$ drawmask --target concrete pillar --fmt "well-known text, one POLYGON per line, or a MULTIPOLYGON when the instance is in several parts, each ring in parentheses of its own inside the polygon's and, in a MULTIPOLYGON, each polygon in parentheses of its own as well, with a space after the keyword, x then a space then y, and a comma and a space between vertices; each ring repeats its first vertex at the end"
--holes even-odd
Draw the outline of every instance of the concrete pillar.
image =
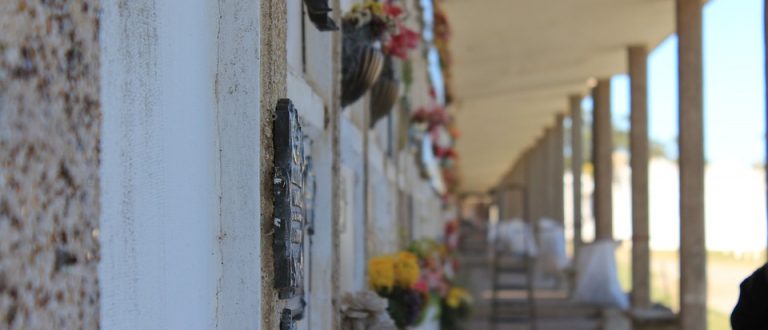
MULTIPOLYGON (((522 169, 521 173, 522 177, 522 183, 525 187, 527 191, 527 195, 530 197, 532 194, 534 181, 533 183, 532 153, 533 155, 532 148, 528 148, 523 154, 520 161, 522 165, 522 169)), ((521 215, 524 221, 531 221, 531 215, 532 205, 531 198, 527 198, 522 201, 522 209, 521 215), (528 210, 527 215, 525 210, 528 210)))
POLYGON ((528 194, 529 198, 526 202, 526 206, 529 212, 526 221, 532 223, 535 215, 536 209, 535 205, 534 198, 536 191, 536 164, 535 160, 536 156, 536 144, 535 144, 527 150, 525 154, 526 174, 526 186, 528 190, 528 194))
POLYGON ((595 187, 594 192, 594 210, 596 226, 596 239, 613 239, 612 224, 612 132, 610 98, 611 79, 600 79, 593 91, 594 108, 593 113, 593 158, 595 187))
POLYGON ((507 201, 505 197, 505 190, 503 186, 503 185, 499 187, 498 187, 496 191, 495 192, 495 196, 497 207, 498 212, 499 220, 505 220, 507 216, 507 209, 506 211, 507 205, 507 201))
POLYGON ((564 155, 564 141, 563 124, 564 116, 561 114, 557 114, 556 121, 552 134, 552 143, 553 147, 552 160, 553 175, 552 173, 553 204, 552 210, 553 219, 557 222, 564 228, 565 227, 564 212, 564 189, 563 178, 565 170, 564 155))
POLYGON ((632 303, 634 307, 644 308, 650 306, 650 267, 649 244, 648 170, 649 152, 647 116, 647 50, 645 46, 634 46, 629 48, 628 57, 630 79, 631 111, 630 119, 631 123, 630 140, 632 196, 632 230, 633 234, 632 243, 632 303))
POLYGON ((582 124, 582 112, 581 103, 582 97, 579 95, 571 95, 569 99, 569 103, 571 119, 571 164, 573 196, 573 223, 574 237, 573 241, 574 247, 574 254, 577 255, 582 242, 582 212, 581 203, 582 199, 581 188, 581 180, 583 160, 583 150, 582 145, 583 141, 582 124))
POLYGON ((549 182, 549 175, 550 171, 548 169, 549 159, 547 149, 549 132, 548 133, 548 128, 538 144, 538 162, 537 178, 538 184, 536 185, 537 191, 537 217, 535 218, 536 224, 541 218, 549 216, 550 195, 549 182))
POLYGON ((540 172, 541 180, 541 208, 540 213, 542 217, 553 218, 553 205, 554 197, 553 158, 553 128, 547 128, 541 142, 540 149, 542 160, 542 171, 540 172))
MULTIPOLYGON (((509 201, 510 218, 524 218, 524 199, 523 192, 516 188, 508 190, 510 194, 509 201)), ((517 187, 522 187, 525 183, 525 159, 522 155, 516 162, 509 173, 507 182, 512 186, 517 187)))
POLYGON ((698 0, 676 0, 676 25, 678 37, 679 113, 679 151, 680 187, 680 278, 681 330, 706 329, 707 314, 706 301, 707 296, 705 228, 704 215, 704 167, 703 134, 702 41, 702 2, 698 0))
POLYGON ((543 139, 539 139, 532 148, 529 154, 529 159, 527 163, 529 180, 528 181, 528 187, 530 191, 529 196, 529 207, 530 223, 535 224, 543 215, 543 210, 545 207, 543 183, 544 170, 543 169, 544 160, 543 155, 543 139))

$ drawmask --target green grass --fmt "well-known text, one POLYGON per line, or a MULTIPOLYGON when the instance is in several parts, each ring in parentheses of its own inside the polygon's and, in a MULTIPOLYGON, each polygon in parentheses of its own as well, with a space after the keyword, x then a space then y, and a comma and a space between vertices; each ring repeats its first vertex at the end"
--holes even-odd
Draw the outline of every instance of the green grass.
POLYGON ((731 330, 730 324, 729 315, 710 309, 707 316, 709 321, 707 321, 709 330, 731 330))
MULTIPOLYGON (((661 274, 653 273, 651 281, 651 293, 653 302, 662 304, 676 310, 679 308, 677 293, 677 283, 671 283, 667 280, 668 287, 664 287, 663 280, 661 274)), ((757 261, 763 255, 747 256, 736 256, 732 254, 724 253, 710 252, 707 257, 709 263, 716 264, 720 267, 734 266, 747 264, 751 266, 759 264, 763 261, 757 261)), ((625 247, 617 249, 617 257, 618 277, 623 289, 629 291, 631 287, 631 274, 630 249, 625 247)), ((717 310, 710 309, 708 312, 708 330, 726 330, 731 329, 730 324, 730 315, 717 310)), ((652 251, 652 258, 657 260, 664 259, 677 260, 677 253, 668 251, 652 251)))

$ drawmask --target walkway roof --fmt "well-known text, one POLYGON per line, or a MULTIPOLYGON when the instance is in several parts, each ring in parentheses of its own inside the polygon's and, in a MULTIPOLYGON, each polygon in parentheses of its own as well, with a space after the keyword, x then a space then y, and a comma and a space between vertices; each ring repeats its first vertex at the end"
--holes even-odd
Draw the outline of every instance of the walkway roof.
POLYGON ((639 44, 654 47, 674 31, 674 1, 667 0, 445 0, 444 5, 452 26, 453 88, 455 92, 454 112, 462 134, 457 147, 461 156, 462 182, 461 190, 467 192, 482 192, 492 188, 511 167, 516 159, 541 136, 545 128, 553 126, 556 113, 566 113, 569 94, 586 93, 590 77, 604 78, 626 71, 627 46, 639 44))

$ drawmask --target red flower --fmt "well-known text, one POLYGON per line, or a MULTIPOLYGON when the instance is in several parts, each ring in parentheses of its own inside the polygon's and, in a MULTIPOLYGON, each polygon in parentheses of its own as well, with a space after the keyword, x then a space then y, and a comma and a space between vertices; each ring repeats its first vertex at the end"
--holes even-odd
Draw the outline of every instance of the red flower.
POLYGON ((417 47, 419 42, 419 34, 413 30, 410 29, 399 23, 398 24, 398 34, 391 36, 385 48, 385 52, 390 55, 397 57, 403 60, 407 60, 407 53, 408 51, 417 47))
POLYGON ((454 233, 458 230, 458 220, 453 220, 448 222, 447 222, 445 226, 445 230, 446 236, 450 235, 454 233))
POLYGON ((390 4, 391 3, 387 3, 383 4, 382 8, 385 14, 390 16, 394 18, 398 18, 403 12, 402 8, 396 5, 390 4))
POLYGON ((428 291, 429 290, 427 282, 423 279, 421 279, 415 283, 413 283, 415 284, 411 287, 415 290, 422 293, 426 294, 428 291))
POLYGON ((427 109, 423 108, 419 108, 412 114, 411 119, 414 122, 419 123, 427 121, 429 117, 429 112, 427 109))

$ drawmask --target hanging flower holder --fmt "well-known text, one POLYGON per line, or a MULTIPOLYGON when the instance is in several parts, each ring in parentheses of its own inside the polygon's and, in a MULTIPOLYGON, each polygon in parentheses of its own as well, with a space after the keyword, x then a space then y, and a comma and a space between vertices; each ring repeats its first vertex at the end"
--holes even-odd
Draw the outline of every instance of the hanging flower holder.
MULTIPOLYGON (((367 0, 363 3, 354 5, 350 11, 344 15, 342 22, 342 81, 341 100, 342 106, 346 106, 356 101, 378 81, 385 62, 384 55, 393 56, 406 60, 408 51, 417 47, 419 40, 419 34, 404 25, 405 14, 402 8, 389 2, 379 2, 372 0, 367 0)), ((395 93, 394 100, 399 89, 389 85, 393 81, 385 81, 377 92, 386 102, 377 110, 386 114, 394 104, 391 95, 395 93)), ((394 69, 391 69, 390 77, 395 78, 394 69)))
POLYGON ((389 114, 399 97, 400 93, 400 81, 396 75, 395 64, 392 56, 386 56, 381 74, 371 90, 370 122, 370 126, 373 127, 377 121, 389 114))
POLYGON ((383 67, 384 59, 379 40, 375 35, 371 28, 371 24, 358 25, 352 22, 344 21, 343 25, 342 83, 341 103, 343 107, 347 106, 355 102, 369 90, 378 79, 383 67))

